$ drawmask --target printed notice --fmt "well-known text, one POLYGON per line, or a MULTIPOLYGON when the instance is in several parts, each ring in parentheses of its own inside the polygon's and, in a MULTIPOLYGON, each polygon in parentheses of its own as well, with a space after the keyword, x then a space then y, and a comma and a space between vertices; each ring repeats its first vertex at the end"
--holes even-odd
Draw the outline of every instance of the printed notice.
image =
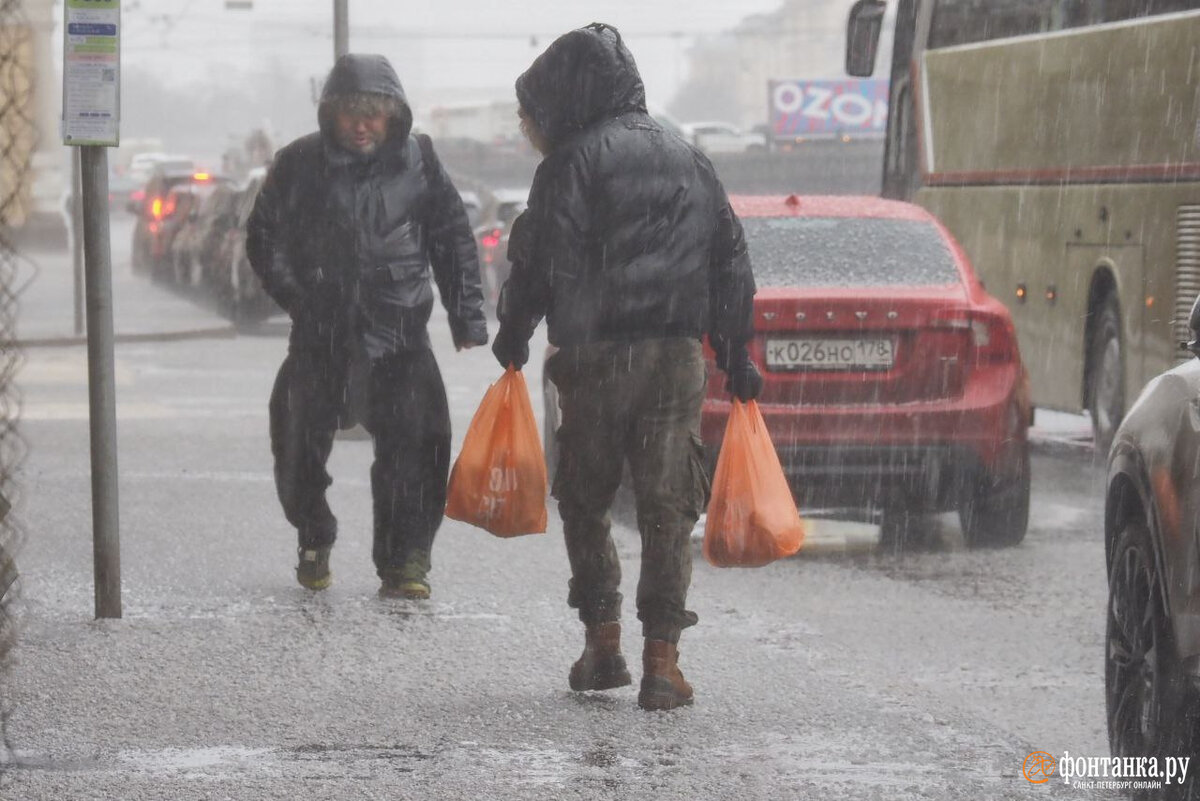
POLYGON ((66 145, 98 145, 117 146, 119 142, 119 32, 120 23, 119 0, 66 0, 64 31, 63 139, 66 145))

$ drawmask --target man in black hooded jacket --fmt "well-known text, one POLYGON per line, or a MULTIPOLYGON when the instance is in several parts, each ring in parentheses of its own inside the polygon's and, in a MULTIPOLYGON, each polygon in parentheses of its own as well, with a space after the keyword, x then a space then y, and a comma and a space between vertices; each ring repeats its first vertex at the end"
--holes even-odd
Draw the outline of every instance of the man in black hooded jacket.
POLYGON ((573 690, 603 690, 631 683, 620 647, 620 566, 610 533, 608 511, 629 460, 643 549, 636 603, 645 641, 639 705, 657 711, 691 703, 693 694, 677 665, 680 631, 698 620, 685 606, 691 571, 690 533, 706 503, 708 487, 699 445, 699 415, 707 378, 700 338, 707 334, 733 393, 746 401, 761 390, 761 378, 746 352, 755 286, 740 224, 709 161, 701 153, 664 130, 647 114, 643 86, 633 59, 614 28, 597 23, 559 37, 515 83, 524 131, 545 157, 535 175, 527 211, 514 223, 508 253, 513 268, 500 299, 500 328, 492 349, 502 365, 522 366, 528 358, 528 339, 542 316, 547 317, 550 342, 559 348, 544 367, 559 391, 562 416, 554 494, 559 502, 572 574, 567 598, 587 628, 584 652, 569 673, 573 690))
POLYGON ((431 546, 443 516, 450 452, 450 426, 445 390, 426 328, 433 305, 430 265, 459 350, 488 342, 475 244, 461 199, 425 137, 411 135, 412 114, 395 71, 383 56, 350 54, 340 58, 326 80, 319 108, 319 131, 292 142, 278 153, 248 221, 247 252, 266 290, 293 319, 289 347, 270 400, 270 429, 277 489, 287 520, 297 528, 299 540, 298 582, 313 590, 330 584, 329 556, 338 524, 325 499, 331 479, 325 468, 336 430, 360 422, 374 438, 375 458, 371 473, 374 514, 373 559, 386 597, 428 598, 431 546))

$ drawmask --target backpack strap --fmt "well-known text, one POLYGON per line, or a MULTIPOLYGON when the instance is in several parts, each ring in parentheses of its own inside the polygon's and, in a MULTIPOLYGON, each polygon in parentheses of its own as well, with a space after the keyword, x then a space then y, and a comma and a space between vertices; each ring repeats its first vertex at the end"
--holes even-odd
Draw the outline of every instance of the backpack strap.
POLYGON ((437 173, 435 169, 436 157, 433 151, 432 139, 428 135, 423 133, 415 134, 415 138, 419 147, 422 159, 422 165, 423 173, 430 188, 434 187, 437 176, 437 173))

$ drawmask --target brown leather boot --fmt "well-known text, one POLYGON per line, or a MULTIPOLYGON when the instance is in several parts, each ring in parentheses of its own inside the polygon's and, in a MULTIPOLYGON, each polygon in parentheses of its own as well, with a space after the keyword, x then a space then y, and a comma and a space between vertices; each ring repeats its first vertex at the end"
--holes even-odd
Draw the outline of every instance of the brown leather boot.
POLYGON ((651 711, 664 711, 693 703, 693 690, 677 666, 678 654, 677 646, 666 641, 646 638, 643 655, 643 673, 638 700, 639 707, 651 711))
POLYGON ((587 626, 585 648, 580 658, 572 666, 569 677, 569 685, 573 691, 606 690, 631 684, 631 677, 624 658, 620 651, 621 626, 619 622, 606 622, 587 626))

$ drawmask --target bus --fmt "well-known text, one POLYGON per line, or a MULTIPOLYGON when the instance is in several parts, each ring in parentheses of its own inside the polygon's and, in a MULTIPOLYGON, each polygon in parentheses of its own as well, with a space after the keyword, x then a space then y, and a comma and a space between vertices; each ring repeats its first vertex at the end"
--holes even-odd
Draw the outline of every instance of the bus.
MULTIPOLYGON (((1188 316, 1200 283, 1200 0, 897 0, 895 14, 882 187, 884 196, 916 202, 936 214, 961 242, 988 290, 1011 309, 1037 407, 1090 413, 1097 450, 1106 450, 1128 404, 1151 378, 1187 358, 1188 316)), ((845 67, 851 76, 872 75, 886 8, 885 0, 860 0, 850 9, 845 67)))

